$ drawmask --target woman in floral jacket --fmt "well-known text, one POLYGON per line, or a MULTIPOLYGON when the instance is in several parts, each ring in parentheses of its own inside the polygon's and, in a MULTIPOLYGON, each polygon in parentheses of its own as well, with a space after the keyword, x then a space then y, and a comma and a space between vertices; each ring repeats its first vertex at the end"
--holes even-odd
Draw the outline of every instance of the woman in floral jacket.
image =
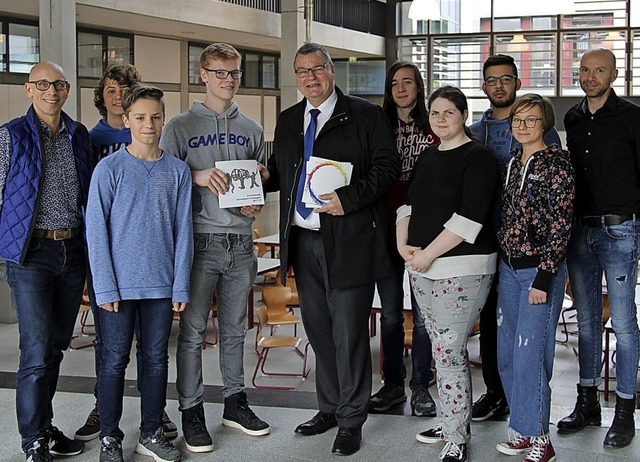
POLYGON ((503 194, 502 222, 498 236, 500 244, 500 280, 498 310, 498 365, 511 413, 509 423, 509 440, 498 444, 497 451, 509 455, 527 453, 526 462, 547 462, 555 460, 555 452, 549 438, 549 418, 551 395, 549 383, 552 374, 555 349, 555 331, 561 310, 566 280, 565 253, 572 223, 574 191, 574 172, 567 152, 555 145, 546 146, 542 136, 555 125, 553 106, 547 99, 536 94, 525 94, 517 100, 510 113, 511 125, 514 136, 523 146, 517 149, 508 165, 503 194))

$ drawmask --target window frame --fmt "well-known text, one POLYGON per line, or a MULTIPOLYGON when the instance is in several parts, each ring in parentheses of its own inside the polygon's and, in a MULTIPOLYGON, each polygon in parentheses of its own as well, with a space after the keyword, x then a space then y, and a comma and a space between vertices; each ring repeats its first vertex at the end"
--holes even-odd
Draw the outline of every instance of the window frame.
POLYGON ((129 61, 124 63, 133 65, 135 62, 134 50, 135 35, 124 33, 92 28, 78 27, 76 29, 76 37, 77 55, 80 56, 80 51, 79 34, 83 33, 95 35, 101 37, 101 64, 102 68, 99 76, 97 77, 93 75, 84 75, 80 73, 79 63, 79 59, 77 59, 76 68, 77 74, 79 79, 100 79, 110 64, 116 61, 109 61, 109 38, 111 37, 128 39, 130 44, 129 51, 129 61))

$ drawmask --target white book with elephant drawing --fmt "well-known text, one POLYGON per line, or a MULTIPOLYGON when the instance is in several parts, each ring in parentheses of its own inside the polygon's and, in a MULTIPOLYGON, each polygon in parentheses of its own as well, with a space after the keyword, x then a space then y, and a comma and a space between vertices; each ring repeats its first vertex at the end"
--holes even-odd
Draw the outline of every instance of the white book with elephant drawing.
POLYGON ((264 205, 264 197, 262 183, 256 160, 236 160, 234 161, 219 161, 215 163, 215 167, 225 173, 229 181, 229 189, 225 194, 218 196, 220 208, 225 208, 240 207, 250 205, 264 205))

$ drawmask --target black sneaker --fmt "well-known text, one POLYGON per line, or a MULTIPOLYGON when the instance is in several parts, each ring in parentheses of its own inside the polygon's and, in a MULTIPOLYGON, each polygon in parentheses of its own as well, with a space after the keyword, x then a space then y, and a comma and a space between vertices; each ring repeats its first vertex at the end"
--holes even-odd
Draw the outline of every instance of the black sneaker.
POLYGON ((182 421, 183 439, 188 450, 195 453, 211 452, 214 448, 213 443, 206 426, 203 404, 201 403, 191 408, 182 411, 182 421))
POLYGON ((100 432, 100 420, 98 408, 98 403, 96 402, 93 409, 89 414, 84 425, 79 429, 75 432, 74 440, 85 441, 83 442, 90 441, 98 437, 100 432))
POLYGON ((107 436, 101 439, 100 455, 99 462, 124 462, 122 451, 122 445, 120 441, 113 437, 107 436))
POLYGON ((161 421, 162 427, 164 434, 168 439, 172 439, 176 438, 178 434, 177 427, 170 419, 166 411, 163 411, 161 421))
POLYGON ((85 444, 80 441, 70 439, 63 434, 57 427, 53 426, 46 432, 46 437, 49 443, 49 450, 52 455, 61 456, 72 456, 80 454, 85 449, 85 444))
POLYGON ((429 444, 438 443, 443 441, 443 435, 442 426, 441 424, 429 429, 425 431, 421 432, 416 435, 416 439, 421 442, 429 444))
POLYGON ((370 397, 369 406, 369 411, 382 412, 386 411, 396 404, 404 403, 407 398, 405 391, 404 386, 389 383, 385 383, 383 387, 376 393, 370 397))
POLYGON ((25 451, 26 459, 27 462, 52 462, 53 458, 49 450, 48 442, 46 438, 39 438, 28 446, 25 451))
POLYGON ((427 388, 422 388, 413 391, 410 403, 413 416, 422 417, 435 417, 437 413, 435 403, 427 388))
POLYGON ((503 397, 497 397, 491 393, 485 393, 473 404, 472 411, 472 420, 475 421, 498 420, 509 414, 509 408, 506 399, 503 397))
POLYGON ((468 459, 467 445, 463 443, 456 443, 448 441, 443 449, 440 454, 440 459, 444 462, 466 462, 468 459))
POLYGON ((270 428, 268 424, 257 417, 250 408, 247 402, 247 396, 245 392, 239 392, 224 399, 223 424, 228 427, 237 428, 250 435, 257 436, 266 435, 270 433, 270 428))
POLYGON ((140 454, 152 457, 157 462, 180 462, 182 459, 180 451, 166 438, 162 431, 161 425, 152 436, 144 437, 140 436, 139 441, 136 446, 135 451, 140 454))

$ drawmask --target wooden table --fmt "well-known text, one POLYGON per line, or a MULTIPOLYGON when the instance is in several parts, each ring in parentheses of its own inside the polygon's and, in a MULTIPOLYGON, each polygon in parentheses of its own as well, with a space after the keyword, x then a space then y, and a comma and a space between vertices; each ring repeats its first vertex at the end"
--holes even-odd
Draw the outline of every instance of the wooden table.
POLYGON ((280 242, 279 237, 279 233, 275 233, 270 235, 254 239, 254 243, 263 244, 270 248, 271 258, 275 258, 275 251, 278 246, 279 248, 280 242))

